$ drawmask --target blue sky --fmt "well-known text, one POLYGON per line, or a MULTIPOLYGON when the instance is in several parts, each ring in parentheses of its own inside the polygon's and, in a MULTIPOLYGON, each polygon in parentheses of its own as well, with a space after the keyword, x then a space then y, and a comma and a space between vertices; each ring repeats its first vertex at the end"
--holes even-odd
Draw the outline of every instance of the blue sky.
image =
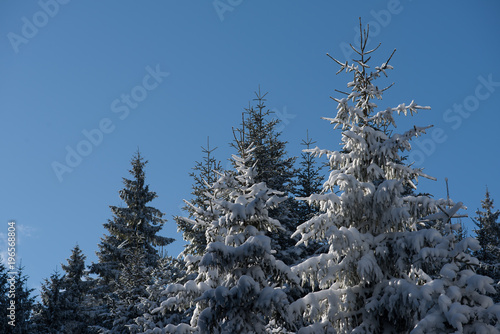
POLYGON ((328 96, 336 96, 335 89, 344 90, 351 75, 334 75, 338 67, 324 54, 329 53, 343 61, 351 55, 346 45, 355 42, 359 16, 371 26, 372 45, 383 43, 372 64, 383 62, 393 49, 398 49, 391 62, 395 69, 379 85, 395 83, 378 105, 382 108, 415 101, 433 108, 411 118, 398 118, 398 131, 405 131, 408 126, 435 124, 433 128, 415 144, 411 159, 439 181, 420 181, 419 190, 440 197, 446 196, 444 178, 449 177, 451 198, 466 203, 473 217, 488 184, 492 197, 500 204, 499 156, 500 48, 498 37, 500 6, 497 1, 277 1, 96 1, 41 0, 37 1, 3 1, 0 5, 0 155, 2 159, 0 197, 0 252, 5 253, 7 222, 15 218, 18 229, 17 253, 30 278, 29 283, 35 288, 69 257, 71 249, 78 243, 86 255, 88 264, 96 259, 95 252, 105 229, 101 226, 112 216, 108 205, 121 205, 118 192, 122 187, 122 177, 128 177, 129 161, 138 147, 148 160, 147 181, 159 197, 152 204, 167 214, 163 234, 178 239, 166 250, 175 257, 182 249, 182 237, 177 234, 172 216, 181 214, 182 198, 190 199, 191 180, 188 175, 209 135, 217 157, 226 165, 232 151, 228 144, 232 139, 231 128, 238 125, 243 111, 259 85, 268 93, 268 105, 282 121, 283 139, 287 140, 290 155, 298 155, 307 130, 321 148, 338 149, 341 134, 320 118, 334 115, 336 105, 328 96))

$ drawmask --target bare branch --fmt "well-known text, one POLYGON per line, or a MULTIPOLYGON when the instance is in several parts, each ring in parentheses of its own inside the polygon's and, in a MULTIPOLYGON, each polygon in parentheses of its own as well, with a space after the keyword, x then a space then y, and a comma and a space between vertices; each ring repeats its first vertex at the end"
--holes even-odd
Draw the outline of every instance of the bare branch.
POLYGON ((395 83, 393 82, 392 84, 386 87, 381 90, 383 92, 392 87, 395 83))
POLYGON ((350 94, 336 89, 335 90, 335 91, 346 95, 348 95, 350 94))
POLYGON ((379 43, 375 48, 366 52, 365 51, 365 55, 367 55, 377 50, 381 45, 381 43, 379 43))
MULTIPOLYGON (((327 56, 333 60, 338 64, 342 66, 344 66, 344 64, 339 61, 331 56, 329 53, 326 53, 327 56)), ((345 66, 347 66, 347 62, 346 60, 345 66)))

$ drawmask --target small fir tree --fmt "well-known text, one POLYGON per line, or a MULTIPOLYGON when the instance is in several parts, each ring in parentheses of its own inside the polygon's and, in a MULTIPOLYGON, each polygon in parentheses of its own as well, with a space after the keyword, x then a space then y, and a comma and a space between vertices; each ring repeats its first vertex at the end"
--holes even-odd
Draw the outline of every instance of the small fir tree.
POLYGON ((210 143, 207 138, 207 147, 202 147, 202 151, 204 155, 202 161, 196 163, 192 173, 189 175, 193 178, 192 193, 193 197, 189 202, 185 201, 186 205, 182 208, 189 214, 188 217, 177 216, 174 218, 178 226, 178 230, 183 233, 183 237, 187 242, 181 256, 191 255, 203 255, 207 244, 205 235, 206 227, 196 223, 196 218, 200 209, 206 212, 212 206, 211 199, 213 194, 210 194, 210 187, 220 176, 223 170, 220 162, 213 156, 213 152, 218 148, 210 148, 210 143))
POLYGON ((41 287, 41 302, 35 306, 35 313, 33 317, 34 328, 36 333, 59 333, 64 327, 66 313, 65 307, 65 303, 63 295, 63 277, 56 269, 49 279, 45 279, 41 287))
MULTIPOLYGON (((24 267, 19 266, 13 276, 9 275, 8 279, 14 278, 15 289, 14 296, 15 305, 16 309, 15 314, 15 326, 9 326, 5 333, 20 334, 29 333, 33 331, 33 323, 32 319, 35 302, 35 298, 32 294, 34 289, 28 287, 28 276, 24 274, 24 267)), ((10 287, 11 282, 9 282, 9 295, 11 294, 10 287)))
POLYGON ((4 263, 2 258, 0 256, 0 316, 3 321, 0 321, 0 333, 7 333, 9 329, 10 325, 8 324, 10 311, 8 308, 10 305, 10 300, 9 295, 10 285, 8 280, 9 276, 7 272, 7 268, 4 263))
POLYGON ((93 333, 91 326, 94 320, 91 316, 92 312, 88 294, 90 290, 92 282, 88 277, 85 268, 85 256, 77 244, 72 251, 70 258, 67 260, 67 264, 62 266, 65 273, 62 275, 56 270, 49 279, 45 279, 41 293, 41 303, 36 304, 34 317, 35 328, 34 332, 39 333, 93 333))
POLYGON ((89 333, 94 332, 88 327, 96 321, 93 317, 92 306, 89 294, 93 284, 93 282, 88 275, 86 268, 85 261, 86 257, 78 245, 73 248, 70 256, 67 260, 67 264, 62 264, 62 268, 65 273, 62 279, 62 284, 64 291, 63 295, 66 312, 64 330, 73 333, 89 333))
POLYGON ((241 156, 251 144, 254 148, 253 153, 247 162, 247 167, 256 166, 255 182, 265 182, 268 187, 282 192, 286 198, 278 207, 270 211, 270 217, 280 221, 283 229, 275 233, 269 235, 272 240, 273 247, 277 252, 275 257, 289 264, 295 262, 300 255, 294 247, 295 243, 290 237, 297 227, 297 202, 290 196, 293 192, 295 171, 294 165, 296 157, 288 157, 286 149, 287 142, 281 139, 281 132, 277 129, 282 121, 278 118, 272 118, 273 112, 266 107, 266 99, 267 93, 263 94, 259 91, 255 93, 255 106, 249 105, 242 117, 242 123, 239 128, 234 130, 234 140, 231 144, 241 156))
POLYGON ((490 197, 488 189, 486 189, 485 199, 481 201, 483 211, 479 210, 476 211, 477 216, 475 221, 474 221, 478 228, 475 231, 477 238, 481 247, 474 254, 478 259, 480 263, 479 267, 477 271, 481 274, 493 278, 496 288, 496 292, 493 298, 496 302, 500 302, 500 223, 498 220, 500 216, 500 210, 494 211, 494 201, 490 197))
MULTIPOLYGON (((311 139, 308 132, 307 133, 306 139, 302 141, 301 145, 305 146, 305 151, 301 155, 300 167, 297 173, 297 181, 294 193, 298 198, 306 198, 313 194, 322 192, 323 177, 321 173, 322 166, 318 166, 315 156, 308 152, 316 142, 311 139)), ((298 220, 300 224, 310 219, 319 212, 319 207, 311 205, 309 205, 302 200, 298 205, 298 220)))

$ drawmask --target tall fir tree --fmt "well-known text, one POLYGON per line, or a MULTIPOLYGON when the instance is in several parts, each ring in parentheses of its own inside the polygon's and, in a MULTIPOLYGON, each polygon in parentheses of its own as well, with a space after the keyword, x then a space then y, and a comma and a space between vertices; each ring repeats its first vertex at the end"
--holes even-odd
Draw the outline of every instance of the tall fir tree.
POLYGON ((450 220, 463 205, 445 200, 437 200, 425 195, 407 195, 406 187, 416 188, 417 177, 427 177, 420 168, 405 165, 400 154, 411 149, 410 140, 424 133, 428 127, 414 127, 401 135, 389 131, 391 125, 395 127, 394 113, 408 115, 429 107, 422 107, 413 102, 378 111, 374 98, 381 99, 385 89, 380 89, 372 82, 392 68, 389 64, 392 57, 372 70, 369 64, 373 50, 367 50, 368 30, 360 29, 361 41, 358 48, 353 48, 360 57, 350 64, 333 59, 340 67, 339 72, 353 73, 354 79, 346 85, 351 89, 344 98, 333 98, 338 103, 336 117, 326 119, 342 129, 342 146, 341 151, 313 149, 313 153, 328 156, 331 171, 322 193, 310 195, 307 201, 320 206, 321 212, 299 227, 296 234, 301 236, 301 242, 318 241, 328 244, 328 251, 308 259, 291 269, 315 290, 291 305, 291 313, 305 318, 300 333, 495 333, 500 329, 498 319, 500 307, 484 294, 493 290, 491 278, 479 275, 472 270, 477 262, 466 250, 478 248, 478 242, 470 237, 458 242, 454 232, 460 228, 450 220))
POLYGON ((294 177, 296 172, 294 165, 296 158, 288 156, 286 149, 287 142, 281 139, 281 133, 278 129, 281 122, 280 118, 273 118, 273 112, 266 107, 266 99, 267 93, 262 94, 259 86, 259 91, 255 93, 255 106, 250 105, 243 114, 241 126, 234 130, 234 141, 230 144, 238 151, 239 155, 243 155, 245 150, 252 144, 254 148, 252 156, 247 162, 247 167, 255 166, 257 171, 255 182, 265 182, 269 188, 283 192, 287 199, 276 208, 270 211, 270 217, 278 219, 284 229, 271 235, 273 247, 277 252, 276 257, 287 263, 294 263, 300 255, 296 253, 295 241, 290 238, 297 225, 297 202, 291 197, 294 187, 294 177))
POLYGON ((483 211, 479 210, 475 211, 477 216, 474 222, 478 227, 475 231, 481 248, 474 253, 480 262, 477 272, 490 277, 494 279, 496 290, 496 292, 493 297, 496 302, 500 302, 500 221, 498 221, 500 216, 500 210, 494 211, 494 201, 490 197, 488 189, 486 189, 485 199, 481 201, 483 211))
POLYGON ((134 278, 140 273, 134 272, 140 266, 141 270, 152 271, 160 258, 156 247, 162 247, 174 241, 174 239, 158 235, 165 222, 162 211, 147 205, 157 197, 156 193, 149 190, 149 185, 145 185, 145 173, 144 168, 147 163, 137 151, 131 162, 132 168, 129 172, 134 177, 131 179, 123 178, 125 188, 119 191, 120 198, 124 203, 125 207, 110 206, 114 218, 103 225, 110 233, 102 238, 97 255, 100 262, 91 264, 91 273, 98 274, 97 285, 93 291, 97 299, 104 301, 100 312, 103 317, 101 323, 104 328, 112 329, 116 332, 126 332, 125 324, 133 322, 135 317, 134 306, 140 297, 145 295, 137 295, 139 290, 145 293, 143 280, 134 281, 134 278), (113 315, 121 318, 118 320, 109 316, 113 315), (128 315, 123 313, 126 308, 128 315))
POLYGON ((255 166, 247 167, 252 157, 252 150, 244 150, 242 156, 233 156, 236 173, 226 173, 213 185, 216 195, 218 191, 229 194, 228 198, 214 197, 214 205, 221 214, 218 220, 209 222, 207 233, 208 246, 200 262, 198 278, 183 284, 173 284, 168 286, 164 293, 172 297, 163 302, 160 309, 174 309, 183 310, 194 307, 193 315, 190 324, 168 325, 162 329, 168 333, 189 332, 204 333, 264 333, 267 329, 284 332, 293 327, 288 320, 287 306, 288 302, 286 290, 298 283, 298 279, 283 262, 274 258, 270 239, 265 233, 279 230, 281 226, 279 222, 269 216, 269 211, 285 199, 281 192, 269 189, 265 183, 256 181, 257 171, 255 166))
POLYGON ((189 201, 185 201, 185 205, 182 209, 188 212, 188 217, 177 216, 174 218, 178 226, 178 230, 182 232, 184 240, 187 241, 185 248, 181 255, 202 255, 206 248, 207 243, 205 234, 206 228, 196 223, 196 211, 203 210, 205 213, 211 206, 211 200, 210 187, 219 177, 223 170, 220 162, 214 157, 213 153, 217 148, 210 148, 210 143, 207 137, 207 147, 202 147, 202 152, 204 155, 202 161, 197 161, 193 170, 190 174, 194 182, 192 186, 192 199, 189 201))

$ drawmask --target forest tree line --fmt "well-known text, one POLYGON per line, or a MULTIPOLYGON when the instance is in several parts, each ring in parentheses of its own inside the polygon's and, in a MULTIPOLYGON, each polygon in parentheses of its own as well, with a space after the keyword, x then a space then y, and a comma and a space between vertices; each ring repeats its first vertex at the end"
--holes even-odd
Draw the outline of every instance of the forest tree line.
MULTIPOLYGON (((97 262, 88 264, 78 244, 71 251, 66 264, 44 281, 37 302, 20 267, 16 287, 16 327, 2 321, 0 333, 367 333, 498 333, 500 313, 500 214, 487 190, 481 206, 472 218, 476 226, 473 237, 466 235, 456 217, 463 204, 449 199, 436 199, 430 194, 417 191, 418 178, 433 178, 407 161, 412 138, 425 134, 426 127, 414 127, 403 133, 395 131, 395 114, 413 115, 429 108, 412 102, 382 109, 377 106, 387 88, 380 88, 373 83, 392 69, 390 62, 394 52, 379 66, 370 65, 372 50, 367 50, 368 33, 363 30, 354 61, 345 64, 330 56, 340 68, 337 73, 346 72, 354 77, 340 97, 331 97, 337 103, 336 114, 326 119, 343 134, 340 148, 318 148, 308 133, 302 143, 304 150, 300 157, 290 157, 279 129, 280 122, 266 106, 266 95, 258 91, 250 106, 246 108, 240 125, 233 129, 231 168, 225 171, 209 144, 202 149, 202 158, 193 166, 191 199, 185 200, 184 215, 173 218, 187 245, 178 257, 168 256, 161 250, 175 240, 161 235, 165 213, 149 204, 158 196, 146 181, 146 161, 139 151, 132 157, 129 177, 123 178, 124 187, 118 192, 124 206, 110 206, 112 217, 103 225, 107 231, 98 244, 97 262)), ((6 266, 0 265, 0 308, 4 319, 8 319, 8 278, 6 266)))

